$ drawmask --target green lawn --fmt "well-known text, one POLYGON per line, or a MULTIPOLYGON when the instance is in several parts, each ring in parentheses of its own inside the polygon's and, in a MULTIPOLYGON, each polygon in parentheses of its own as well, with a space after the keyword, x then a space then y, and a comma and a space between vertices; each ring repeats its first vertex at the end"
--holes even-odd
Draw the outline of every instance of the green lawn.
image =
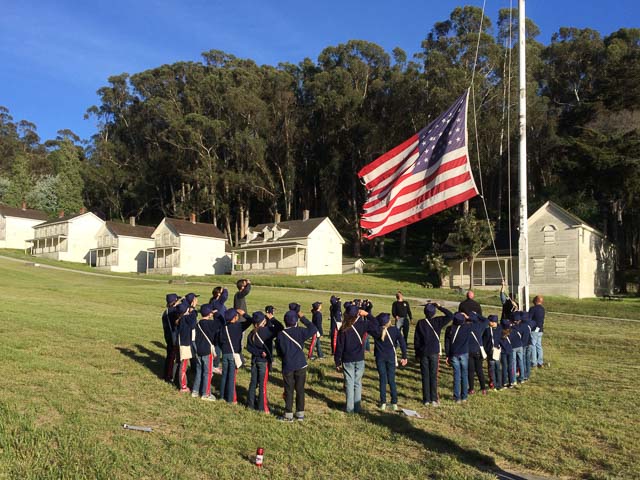
MULTIPOLYGON (((365 413, 354 417, 342 413, 341 378, 327 360, 310 365, 307 386, 307 420, 302 424, 284 424, 241 407, 217 402, 211 404, 184 396, 157 378, 164 360, 160 316, 168 285, 131 279, 95 277, 28 266, 0 259, 0 286, 5 300, 0 327, 4 344, 3 362, 6 381, 0 395, 0 477, 11 478, 399 478, 490 478, 501 469, 575 478, 640 478, 640 433, 637 428, 637 378, 640 362, 638 325, 634 323, 549 315, 544 339, 545 355, 552 368, 535 371, 532 380, 520 389, 472 397, 467 406, 455 406, 451 400, 451 369, 441 367, 441 409, 426 409, 420 403, 419 370, 414 361, 399 374, 400 405, 420 411, 425 419, 413 419, 377 411, 377 373, 368 355, 364 384, 365 413), (265 447, 265 466, 261 471, 251 464, 258 446, 265 447), (122 423, 152 426, 153 434, 123 430, 122 423)), ((256 287, 248 299, 250 308, 258 309, 271 302, 282 312, 289 301, 299 301, 306 310, 314 299, 328 300, 328 295, 304 291, 263 289, 256 287)), ((274 412, 282 413, 282 384, 277 365, 268 392, 274 412)), ((249 380, 247 371, 241 371, 238 382, 239 399, 244 401, 249 380)), ((210 286, 193 286, 193 290, 208 298, 210 286)), ((362 277, 357 287, 370 292, 369 277, 362 277)))

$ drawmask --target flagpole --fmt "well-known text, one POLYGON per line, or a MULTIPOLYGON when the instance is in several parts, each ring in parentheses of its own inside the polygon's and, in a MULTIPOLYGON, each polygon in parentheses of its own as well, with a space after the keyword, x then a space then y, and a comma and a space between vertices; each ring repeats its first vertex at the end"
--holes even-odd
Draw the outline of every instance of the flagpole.
POLYGON ((519 261, 518 292, 521 308, 528 310, 529 304, 528 232, 527 193, 527 151, 526 128, 526 31, 525 0, 519 0, 518 12, 519 16, 518 24, 519 30, 518 36, 519 44, 519 158, 519 191, 520 195, 519 222, 519 246, 518 255, 519 261))

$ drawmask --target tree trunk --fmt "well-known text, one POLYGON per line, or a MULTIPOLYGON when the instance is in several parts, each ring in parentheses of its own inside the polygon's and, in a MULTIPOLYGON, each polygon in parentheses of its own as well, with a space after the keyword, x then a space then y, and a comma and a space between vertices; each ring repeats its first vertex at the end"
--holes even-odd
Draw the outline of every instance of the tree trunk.
POLYGON ((400 237, 399 256, 403 258, 406 254, 407 238, 407 228, 406 226, 401 229, 400 233, 400 237))
POLYGON ((475 257, 473 257, 468 261, 470 262, 469 273, 470 273, 469 290, 472 290, 474 285, 474 265, 475 257))
POLYGON ((379 240, 379 256, 380 258, 384 258, 385 254, 384 249, 385 240, 384 242, 384 236, 380 236, 378 240, 379 240))

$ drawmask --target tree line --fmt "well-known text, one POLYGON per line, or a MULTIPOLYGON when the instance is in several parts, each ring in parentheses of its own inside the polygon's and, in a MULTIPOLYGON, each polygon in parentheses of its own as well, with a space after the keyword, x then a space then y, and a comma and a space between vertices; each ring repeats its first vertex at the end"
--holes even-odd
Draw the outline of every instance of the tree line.
MULTIPOLYGON (((156 224, 164 215, 186 217, 194 211, 200 220, 215 223, 234 244, 243 236, 248 225, 272 220, 278 212, 283 220, 299 218, 304 208, 315 216, 329 215, 349 242, 354 255, 365 254, 358 218, 366 194, 355 174, 363 166, 421 129, 452 103, 474 80, 469 115, 469 148, 477 184, 481 178, 488 211, 498 233, 517 226, 518 61, 517 11, 500 10, 495 26, 477 7, 456 7, 447 19, 435 24, 412 57, 398 47, 389 52, 374 43, 358 39, 324 49, 316 61, 306 58, 297 64, 264 65, 217 50, 204 52, 200 61, 177 62, 130 75, 126 73, 109 77, 106 85, 98 90, 99 104, 89 108, 86 115, 98 121, 98 132, 85 142, 68 130, 61 130, 57 138, 42 143, 32 122, 14 120, 6 108, 0 108, 0 201, 18 206, 25 199, 30 206, 54 213, 60 209, 74 211, 83 204, 106 218, 138 217, 141 223, 156 224), (473 74, 478 32, 481 31, 476 68, 473 74), (473 125, 478 124, 477 145, 473 125)), ((640 29, 621 29, 603 38, 595 29, 561 28, 546 46, 536 40, 540 29, 528 19, 527 30, 529 202, 531 211, 551 199, 607 233, 618 248, 620 268, 637 268, 640 251, 640 29)), ((398 245, 401 255, 421 255, 442 243, 452 228, 456 213, 449 210, 392 235, 378 246, 398 245)), ((470 205, 482 212, 479 198, 470 205)))

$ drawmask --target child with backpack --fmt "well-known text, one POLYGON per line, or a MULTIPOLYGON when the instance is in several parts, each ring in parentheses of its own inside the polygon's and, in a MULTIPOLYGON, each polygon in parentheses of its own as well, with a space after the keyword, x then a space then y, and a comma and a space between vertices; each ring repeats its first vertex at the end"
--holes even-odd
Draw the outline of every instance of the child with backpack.
POLYGON ((222 352, 222 375, 220 387, 220 395, 227 403, 237 404, 236 381, 237 371, 242 365, 242 338, 244 330, 251 326, 251 322, 239 323, 239 313, 233 308, 225 311, 225 324, 219 332, 219 341, 222 352))

